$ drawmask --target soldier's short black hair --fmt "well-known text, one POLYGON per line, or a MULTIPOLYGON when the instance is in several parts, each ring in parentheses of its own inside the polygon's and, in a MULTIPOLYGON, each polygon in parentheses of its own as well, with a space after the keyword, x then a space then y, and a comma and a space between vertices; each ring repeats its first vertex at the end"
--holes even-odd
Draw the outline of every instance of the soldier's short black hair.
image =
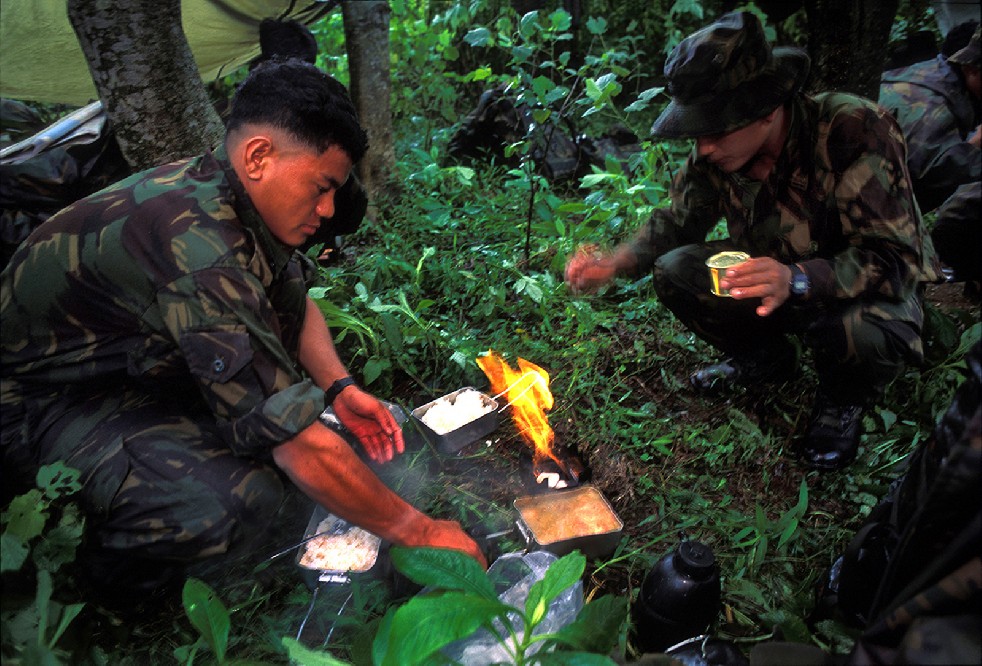
POLYGON ((275 58, 258 65, 241 84, 232 99, 226 130, 231 132, 248 123, 270 124, 287 132, 300 142, 321 153, 334 144, 343 149, 355 163, 362 158, 368 147, 367 135, 358 120, 356 111, 346 88, 338 81, 313 65, 294 58, 286 59, 275 58))
POLYGON ((967 46, 973 34, 979 23, 977 20, 969 20, 952 27, 945 36, 940 49, 942 57, 947 58, 967 46))

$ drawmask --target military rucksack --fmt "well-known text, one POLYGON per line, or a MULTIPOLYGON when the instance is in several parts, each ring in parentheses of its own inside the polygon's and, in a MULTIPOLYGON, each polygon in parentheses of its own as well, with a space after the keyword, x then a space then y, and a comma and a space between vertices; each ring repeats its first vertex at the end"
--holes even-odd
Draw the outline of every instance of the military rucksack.
POLYGON ((885 499, 876 507, 832 567, 820 596, 814 619, 832 616, 863 630, 849 658, 849 664, 896 663, 978 663, 982 657, 982 558, 982 351, 978 342, 966 357, 968 377, 958 389, 952 403, 929 439, 914 454, 907 472, 892 485, 885 499))

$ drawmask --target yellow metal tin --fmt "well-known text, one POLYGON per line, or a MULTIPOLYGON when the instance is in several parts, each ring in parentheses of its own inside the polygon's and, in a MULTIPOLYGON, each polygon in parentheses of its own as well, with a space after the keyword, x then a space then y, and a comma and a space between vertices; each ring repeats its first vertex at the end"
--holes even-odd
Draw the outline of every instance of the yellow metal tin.
POLYGON ((718 296, 729 297, 729 292, 720 287, 720 281, 725 275, 728 268, 739 264, 749 259, 751 256, 744 252, 732 251, 727 251, 716 254, 710 257, 705 263, 709 269, 712 285, 711 289, 714 294, 718 296))

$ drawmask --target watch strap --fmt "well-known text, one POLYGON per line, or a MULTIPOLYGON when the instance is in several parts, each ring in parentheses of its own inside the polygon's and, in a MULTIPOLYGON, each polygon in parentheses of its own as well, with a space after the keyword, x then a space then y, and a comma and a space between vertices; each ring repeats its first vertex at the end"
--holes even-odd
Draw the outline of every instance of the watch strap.
POLYGON ((335 380, 329 388, 324 393, 325 406, 330 406, 341 392, 347 387, 355 384, 355 380, 350 375, 342 378, 335 380))

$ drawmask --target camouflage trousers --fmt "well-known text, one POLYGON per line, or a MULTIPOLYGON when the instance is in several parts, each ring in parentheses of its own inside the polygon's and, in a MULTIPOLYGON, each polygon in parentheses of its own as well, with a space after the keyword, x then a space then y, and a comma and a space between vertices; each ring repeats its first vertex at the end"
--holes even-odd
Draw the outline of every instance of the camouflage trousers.
POLYGON ((181 406, 159 400, 135 390, 100 390, 72 387, 44 395, 34 391, 27 395, 15 381, 3 381, 2 447, 5 484, 11 477, 30 484, 39 466, 60 460, 81 472, 81 501, 87 514, 86 545, 82 563, 96 580, 103 575, 116 586, 148 591, 181 580, 186 573, 218 556, 234 557, 251 549, 256 541, 264 537, 284 497, 284 482, 276 468, 256 460, 237 457, 231 453, 206 415, 196 418, 181 406))
POLYGON ((903 303, 858 300, 835 304, 808 303, 796 305, 787 302, 770 316, 760 317, 755 311, 760 299, 736 299, 716 296, 711 291, 711 280, 704 261, 717 252, 737 249, 728 241, 714 241, 705 244, 683 246, 661 256, 655 261, 654 282, 658 296, 677 318, 699 337, 729 356, 762 360, 787 355, 792 343, 789 336, 799 337, 812 353, 822 390, 834 399, 853 404, 868 403, 879 398, 886 386, 901 373, 907 363, 918 364, 924 359, 920 336, 923 314, 919 297, 903 303))
POLYGON ((982 181, 961 185, 955 192, 938 210, 937 220, 931 234, 932 240, 939 257, 945 265, 953 269, 956 281, 982 280, 982 181))

